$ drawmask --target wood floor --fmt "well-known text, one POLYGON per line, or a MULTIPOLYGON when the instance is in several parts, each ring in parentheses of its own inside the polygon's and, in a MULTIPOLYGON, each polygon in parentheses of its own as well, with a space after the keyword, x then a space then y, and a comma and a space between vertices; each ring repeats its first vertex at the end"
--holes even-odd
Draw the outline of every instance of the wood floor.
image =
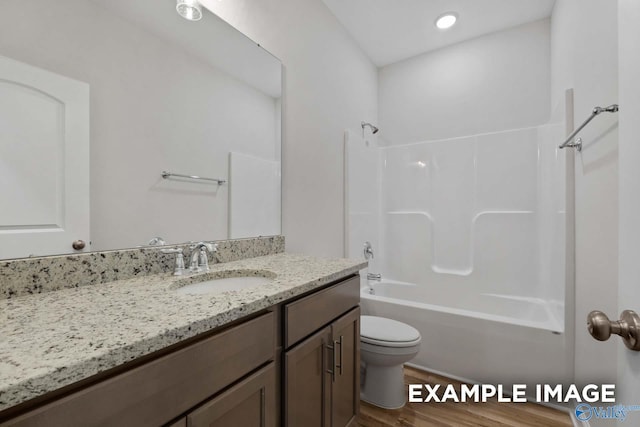
MULTIPOLYGON (((499 403, 495 400, 484 403, 457 403, 453 402, 435 403, 408 403, 404 408, 397 410, 386 410, 361 402, 361 411, 358 426, 363 427, 411 427, 456 427, 460 426, 479 427, 498 427, 502 426, 525 427, 571 427, 572 423, 568 414, 546 407, 532 403, 499 403)), ((461 383, 454 380, 411 368, 405 366, 405 384, 424 384, 455 384, 457 389, 461 383)))

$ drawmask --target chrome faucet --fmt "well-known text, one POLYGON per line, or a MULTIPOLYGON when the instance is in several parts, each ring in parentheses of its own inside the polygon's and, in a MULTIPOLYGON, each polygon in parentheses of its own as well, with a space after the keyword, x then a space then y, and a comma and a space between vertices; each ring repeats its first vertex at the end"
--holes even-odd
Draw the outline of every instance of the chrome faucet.
POLYGON ((191 254, 189 271, 192 273, 206 272, 210 271, 209 263, 207 253, 207 251, 214 255, 217 253, 218 245, 214 243, 200 242, 190 246, 192 250, 191 254))
POLYGON ((381 274, 372 273, 368 273, 367 276, 367 280, 380 281, 382 280, 382 278, 381 274))
POLYGON ((365 260, 373 259, 374 257, 373 247, 369 241, 366 241, 364 244, 363 252, 365 260))

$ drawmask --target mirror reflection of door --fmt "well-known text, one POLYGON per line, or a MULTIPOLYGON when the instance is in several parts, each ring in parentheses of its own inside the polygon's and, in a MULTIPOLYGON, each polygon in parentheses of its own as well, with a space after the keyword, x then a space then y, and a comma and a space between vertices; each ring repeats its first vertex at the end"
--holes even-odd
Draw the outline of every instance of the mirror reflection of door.
POLYGON ((85 251, 89 250, 89 89, 87 84, 0 56, 0 259, 73 252, 72 243, 77 240, 86 241, 85 251))

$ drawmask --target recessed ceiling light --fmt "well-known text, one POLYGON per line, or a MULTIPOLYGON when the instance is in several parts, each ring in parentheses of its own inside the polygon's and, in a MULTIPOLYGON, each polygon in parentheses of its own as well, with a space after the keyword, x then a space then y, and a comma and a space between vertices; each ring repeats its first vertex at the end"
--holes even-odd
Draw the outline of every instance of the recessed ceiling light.
POLYGON ((458 15, 454 12, 446 12, 438 17, 435 22, 436 27, 443 30, 450 28, 456 23, 458 15))
POLYGON ((195 21, 199 21, 202 17, 202 11, 201 6, 198 0, 177 0, 177 4, 176 9, 179 14, 184 18, 188 20, 195 21))

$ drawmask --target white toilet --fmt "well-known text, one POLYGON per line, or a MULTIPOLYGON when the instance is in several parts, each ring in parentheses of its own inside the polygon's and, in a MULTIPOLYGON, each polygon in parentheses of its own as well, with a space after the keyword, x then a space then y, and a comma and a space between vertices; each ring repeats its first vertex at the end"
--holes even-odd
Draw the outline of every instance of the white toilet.
POLYGON ((361 386, 361 399, 374 405, 389 409, 396 409, 405 405, 407 397, 407 391, 404 385, 403 364, 414 358, 419 351, 421 339, 419 331, 404 323, 390 319, 380 317, 363 315, 361 319, 361 359, 364 369, 363 382, 361 386))

